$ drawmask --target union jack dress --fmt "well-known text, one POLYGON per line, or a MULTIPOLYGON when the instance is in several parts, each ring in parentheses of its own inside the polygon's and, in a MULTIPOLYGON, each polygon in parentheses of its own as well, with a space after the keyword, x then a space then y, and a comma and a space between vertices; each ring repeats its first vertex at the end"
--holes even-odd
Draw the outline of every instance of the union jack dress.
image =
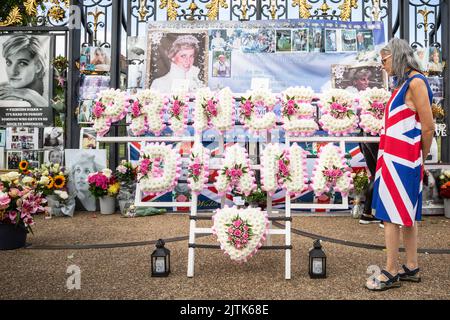
POLYGON ((375 217, 380 220, 408 227, 413 226, 415 221, 421 221, 423 178, 423 164, 421 144, 421 124, 417 113, 405 104, 405 96, 412 79, 419 78, 425 81, 431 105, 432 100, 432 92, 427 80, 422 74, 416 74, 406 80, 402 86, 394 91, 385 109, 384 127, 381 132, 380 143, 374 186, 372 207, 375 211, 375 217))

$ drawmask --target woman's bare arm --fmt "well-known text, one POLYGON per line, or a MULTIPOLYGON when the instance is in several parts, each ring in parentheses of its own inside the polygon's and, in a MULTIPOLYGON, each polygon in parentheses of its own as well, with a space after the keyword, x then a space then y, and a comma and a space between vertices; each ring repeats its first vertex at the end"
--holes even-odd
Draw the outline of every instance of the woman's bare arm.
POLYGON ((428 91, 425 82, 421 79, 416 78, 411 81, 410 86, 410 96, 412 103, 415 107, 419 117, 421 125, 422 135, 422 147, 423 159, 424 163, 428 155, 429 154, 435 129, 432 112, 428 95, 428 91))

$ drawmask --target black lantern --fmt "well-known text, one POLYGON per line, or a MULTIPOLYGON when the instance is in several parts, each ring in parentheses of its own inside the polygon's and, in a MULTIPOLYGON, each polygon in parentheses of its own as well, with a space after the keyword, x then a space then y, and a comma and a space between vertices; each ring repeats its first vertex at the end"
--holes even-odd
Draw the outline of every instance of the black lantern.
POLYGON ((323 250, 322 251, 321 241, 319 240, 315 240, 314 242, 314 246, 309 252, 309 274, 311 278, 326 278, 326 256, 323 250))
POLYGON ((163 239, 159 239, 156 244, 156 248, 151 255, 151 271, 152 277, 167 277, 170 272, 170 250, 164 247, 165 243, 163 239))

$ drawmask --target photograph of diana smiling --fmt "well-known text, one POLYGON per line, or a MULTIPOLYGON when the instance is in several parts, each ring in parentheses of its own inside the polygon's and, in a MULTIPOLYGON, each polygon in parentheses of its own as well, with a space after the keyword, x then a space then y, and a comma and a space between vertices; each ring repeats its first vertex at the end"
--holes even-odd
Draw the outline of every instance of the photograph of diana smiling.
POLYGON ((49 107, 49 96, 48 92, 49 84, 49 61, 48 54, 50 51, 50 36, 44 36, 25 34, 5 34, 0 36, 0 107, 49 107))

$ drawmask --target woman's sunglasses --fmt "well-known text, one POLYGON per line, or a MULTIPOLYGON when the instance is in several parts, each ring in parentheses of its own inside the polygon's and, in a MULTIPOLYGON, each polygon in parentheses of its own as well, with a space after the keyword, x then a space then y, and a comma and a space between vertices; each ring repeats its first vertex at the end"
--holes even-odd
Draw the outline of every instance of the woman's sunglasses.
POLYGON ((384 58, 382 59, 381 60, 382 65, 386 65, 385 64, 388 58, 389 58, 393 55, 389 55, 384 58))

